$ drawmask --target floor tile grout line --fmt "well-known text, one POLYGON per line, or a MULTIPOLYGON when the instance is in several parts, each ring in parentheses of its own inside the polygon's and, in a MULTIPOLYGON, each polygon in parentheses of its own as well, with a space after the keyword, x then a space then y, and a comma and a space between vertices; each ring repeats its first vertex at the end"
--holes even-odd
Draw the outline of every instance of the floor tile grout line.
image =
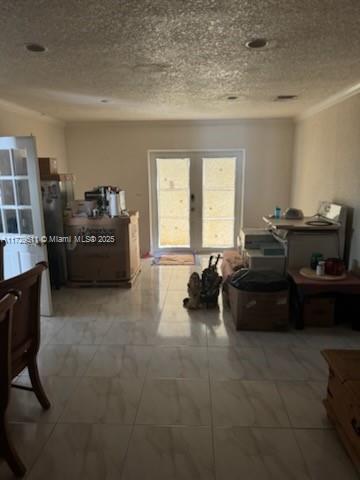
POLYGON ((210 355, 208 341, 208 333, 207 336, 207 357, 208 379, 209 392, 210 414, 210 422, 211 440, 212 444, 213 462, 214 475, 214 479, 217 480, 217 474, 216 455, 215 440, 214 417, 214 410, 212 390, 212 384, 210 372, 210 355))
MULTIPOLYGON (((125 451, 122 463, 120 470, 120 474, 119 476, 120 480, 123 478, 127 459, 130 448, 131 443, 136 425, 136 421, 139 411, 145 387, 145 385, 147 373, 144 376, 142 384, 138 402, 136 410, 134 417, 133 423, 131 424, 131 428, 129 437, 127 445, 125 451)), ((149 364, 148 363, 147 369, 149 368, 149 364)))
MULTIPOLYGON (((26 477, 28 477, 31 473, 32 472, 43 453, 54 432, 57 425, 55 422, 54 424, 50 424, 48 425, 52 425, 51 431, 50 431, 48 436, 46 440, 40 449, 39 453, 33 461, 30 468, 28 469, 26 473, 26 477)), ((43 423, 46 424, 48 423, 43 423)))
MULTIPOLYGON (((25 425, 29 426, 34 425, 49 425, 54 427, 62 425, 95 425, 106 426, 129 427, 150 427, 185 428, 212 429, 211 424, 206 424, 184 423, 180 424, 166 423, 137 423, 105 422, 93 421, 95 422, 74 421, 70 421, 47 422, 25 421, 10 421, 8 425, 25 425)), ((250 424, 248 425, 234 424, 228 425, 214 425, 214 430, 219 429, 228 429, 232 428, 243 429, 247 429, 252 428, 264 430, 280 430, 303 431, 330 432, 336 432, 335 428, 331 427, 297 426, 285 426, 277 425, 275 426, 250 424)))
POLYGON ((119 478, 122 479, 124 475, 126 463, 132 440, 134 433, 135 428, 137 425, 136 421, 138 416, 142 400, 144 394, 145 386, 147 379, 148 373, 154 352, 152 346, 152 352, 149 359, 146 369, 142 384, 137 407, 133 422, 131 428, 127 446, 124 455, 120 473, 119 478))
POLYGON ((310 480, 312 479, 315 480, 309 467, 302 449, 297 437, 296 432, 296 430, 301 430, 294 427, 292 427, 292 433, 296 444, 305 467, 305 471, 306 471, 310 480))
POLYGON ((274 381, 274 385, 279 397, 284 410, 288 419, 289 425, 291 428, 293 427, 289 412, 285 402, 282 394, 280 390, 278 385, 278 381, 274 381))
MULTIPOLYGON (((82 377, 70 377, 71 378, 76 378, 77 380, 76 385, 71 395, 70 394, 64 405, 61 413, 59 414, 54 422, 44 422, 44 424, 49 424, 53 425, 53 427, 47 439, 44 443, 43 447, 41 449, 41 454, 42 454, 51 438, 57 426, 57 425, 61 423, 60 420, 67 406, 70 401, 71 396, 74 394, 78 387, 80 383, 80 381, 82 377)), ((41 455, 39 454, 36 459, 33 463, 27 475, 29 474, 31 470, 35 467, 35 465, 39 460, 41 455)), ((33 423, 38 424, 42 424, 42 422, 30 422, 33 423)), ((45 378, 44 376, 41 378, 45 378)), ((27 423, 29 422, 25 422, 23 423, 27 423)), ((50 401, 51 403, 51 398, 50 401)))

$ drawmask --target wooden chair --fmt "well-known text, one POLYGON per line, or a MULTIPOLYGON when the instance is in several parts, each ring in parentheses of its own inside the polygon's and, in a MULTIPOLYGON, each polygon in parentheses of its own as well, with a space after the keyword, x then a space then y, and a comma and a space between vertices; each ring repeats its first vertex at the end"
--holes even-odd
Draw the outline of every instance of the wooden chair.
POLYGON ((6 243, 4 240, 0 240, 0 280, 3 280, 4 276, 4 249, 6 245, 6 243))
POLYGON ((17 302, 12 302, 13 308, 12 313, 2 313, 2 318, 0 332, 0 455, 4 456, 15 476, 23 476, 26 472, 26 468, 17 454, 12 444, 8 434, 6 414, 10 398, 10 387, 33 391, 44 409, 50 409, 50 403, 41 384, 37 363, 37 356, 40 344, 40 292, 42 272, 47 268, 46 262, 40 262, 32 269, 24 273, 0 282, 0 298, 4 297, 4 311, 6 312, 6 307, 10 308, 9 292, 21 292, 17 302), (11 381, 23 371, 27 366, 32 387, 17 385, 11 385, 11 381))

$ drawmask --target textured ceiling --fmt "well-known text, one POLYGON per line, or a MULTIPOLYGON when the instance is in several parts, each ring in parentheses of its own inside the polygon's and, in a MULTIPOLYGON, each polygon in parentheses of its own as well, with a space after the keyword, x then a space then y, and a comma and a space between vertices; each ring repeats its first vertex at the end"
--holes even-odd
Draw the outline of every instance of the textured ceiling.
POLYGON ((66 120, 97 119, 162 119, 227 118, 295 115, 344 88, 360 81, 360 0, 63 0, 0 0, 0 98, 66 120), (243 44, 253 37, 267 37, 270 41, 269 48, 259 51, 250 51, 243 44), (48 47, 45 53, 37 54, 26 51, 23 44, 37 42, 48 47), (297 94, 297 101, 275 102, 273 98, 280 94, 297 94), (231 94, 239 97, 231 102, 226 98, 231 94), (109 103, 100 103, 105 98, 109 103))

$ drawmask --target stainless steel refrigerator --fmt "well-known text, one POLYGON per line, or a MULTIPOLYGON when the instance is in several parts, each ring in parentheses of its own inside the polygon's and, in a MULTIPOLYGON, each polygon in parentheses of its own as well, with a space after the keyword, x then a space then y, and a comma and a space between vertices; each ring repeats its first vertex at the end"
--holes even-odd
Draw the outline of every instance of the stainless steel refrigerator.
POLYGON ((45 229, 48 240, 47 245, 51 285, 57 289, 66 283, 67 279, 66 254, 66 244, 60 240, 64 237, 64 213, 65 209, 74 199, 74 176, 71 174, 52 174, 51 178, 41 179, 41 185, 45 225, 45 229))

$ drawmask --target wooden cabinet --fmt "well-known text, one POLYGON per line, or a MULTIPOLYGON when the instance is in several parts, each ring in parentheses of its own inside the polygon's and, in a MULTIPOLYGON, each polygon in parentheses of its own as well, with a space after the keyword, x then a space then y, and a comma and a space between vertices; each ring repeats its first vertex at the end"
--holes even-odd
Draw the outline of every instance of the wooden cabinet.
POLYGON ((88 285, 92 284, 105 285, 116 285, 130 287, 140 270, 140 262, 138 212, 130 212, 130 216, 121 216, 112 218, 105 216, 96 218, 76 217, 70 217, 65 220, 65 234, 69 242, 67 246, 67 256, 68 278, 71 285, 88 285))
POLYGON ((329 366, 329 376, 327 392, 327 397, 324 402, 328 415, 333 422, 338 433, 345 447, 353 461, 360 474, 360 350, 324 350, 322 353, 329 366))

